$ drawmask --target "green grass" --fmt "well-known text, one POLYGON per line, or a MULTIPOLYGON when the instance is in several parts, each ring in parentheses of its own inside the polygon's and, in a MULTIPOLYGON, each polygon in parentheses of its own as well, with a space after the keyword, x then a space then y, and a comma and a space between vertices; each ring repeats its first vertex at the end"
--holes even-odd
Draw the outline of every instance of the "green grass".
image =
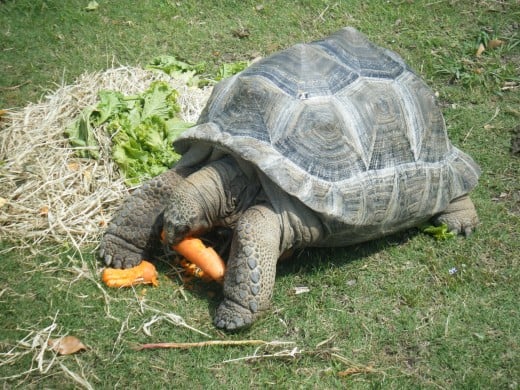
MULTIPOLYGON (((399 52, 438 93, 453 142, 473 156, 482 167, 483 175, 473 197, 483 223, 473 237, 439 242, 413 231, 355 247, 304 251, 291 261, 280 264, 272 311, 248 330, 233 334, 223 334, 211 326, 211 315, 219 299, 202 286, 184 290, 167 263, 160 264, 161 287, 104 292, 97 283, 100 265, 87 247, 82 256, 71 251, 56 257, 57 248, 39 247, 40 256, 17 250, 2 254, 0 282, 0 378, 23 375, 2 381, 5 388, 73 388, 79 385, 60 368, 59 362, 97 388, 130 387, 171 388, 269 388, 495 388, 518 388, 520 373, 519 257, 520 249, 520 161, 509 154, 510 130, 518 125, 520 101, 518 85, 520 56, 518 25, 520 7, 516 1, 317 1, 262 1, 165 1, 143 2, 101 1, 98 11, 84 12, 87 1, 36 1, 17 0, 0 2, 0 108, 21 107, 62 83, 70 83, 82 72, 106 69, 114 64, 144 64, 158 54, 174 54, 194 62, 206 61, 210 73, 221 63, 266 55, 297 42, 315 39, 348 24, 359 28, 376 42, 399 52), (152 336, 146 336, 141 328, 157 314, 143 305, 182 316, 188 324, 218 339, 253 339, 293 341, 295 345, 274 347, 210 347, 202 349, 134 351, 133 344, 157 341, 191 342, 208 339, 196 332, 162 321, 151 326, 152 336), (30 349, 30 341, 53 323, 56 327, 51 336, 70 334, 80 337, 90 350, 76 355, 59 357, 47 373, 37 369, 38 349, 30 349), (506 44, 477 58, 474 54, 480 41, 495 38, 503 39, 506 44), (231 362, 225 360, 279 352, 283 355, 231 362), (341 372, 353 367, 362 368, 358 374, 342 376, 341 372), (237 38, 234 30, 248 29, 249 37, 237 38), (307 286, 309 293, 293 294, 296 286, 307 286), (29 345, 16 344, 28 335, 29 345), (33 366, 35 372, 23 374, 33 366)), ((4 241, 0 249, 12 248, 17 243, 4 241)), ((46 351, 45 362, 50 362, 53 355, 46 351)))

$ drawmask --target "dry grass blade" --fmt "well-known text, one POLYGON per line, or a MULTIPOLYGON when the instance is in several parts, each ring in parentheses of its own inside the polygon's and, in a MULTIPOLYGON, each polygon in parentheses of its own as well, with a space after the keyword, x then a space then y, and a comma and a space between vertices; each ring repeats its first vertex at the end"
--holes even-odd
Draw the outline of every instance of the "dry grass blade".
POLYGON ((94 388, 89 382, 82 377, 76 373, 67 368, 64 364, 60 362, 59 364, 64 373, 72 379, 77 383, 83 387, 88 390, 93 390, 94 388))
POLYGON ((338 372, 338 376, 344 377, 352 375, 361 374, 373 373, 374 371, 373 367, 371 366, 368 366, 364 367, 351 367, 345 370, 338 372))
POLYGON ((94 134, 101 147, 99 160, 77 158, 64 135, 64 130, 85 108, 96 104, 99 90, 113 90, 128 94, 134 94, 144 91, 154 80, 164 80, 179 92, 182 120, 193 122, 197 120, 211 90, 188 87, 185 79, 172 77, 160 72, 127 67, 121 67, 94 74, 83 74, 74 85, 62 86, 38 104, 30 104, 22 110, 9 112, 3 116, 0 143, 0 198, 2 202, 0 209, 0 239, 11 238, 22 242, 23 246, 30 247, 44 241, 61 242, 71 242, 77 248, 85 244, 97 242, 104 226, 124 196, 129 193, 117 168, 110 156, 110 140, 106 132, 98 130, 94 134))
POLYGON ((5 377, 0 377, 3 380, 18 378, 33 372, 38 372, 41 374, 47 374, 55 365, 57 354, 53 352, 49 344, 51 337, 58 327, 56 320, 57 320, 58 313, 55 314, 52 324, 42 329, 31 331, 22 339, 17 342, 9 351, 0 353, 0 367, 7 365, 12 365, 24 358, 27 355, 32 355, 31 362, 31 366, 26 370, 17 374, 5 377), (51 352, 52 355, 49 359, 47 352, 51 352))
POLYGON ((151 335, 150 326, 158 321, 165 320, 170 323, 174 325, 183 327, 200 334, 211 339, 210 335, 202 331, 187 324, 185 320, 180 316, 176 314, 169 312, 164 312, 143 303, 141 305, 141 310, 144 312, 145 309, 153 312, 157 314, 152 317, 152 319, 145 323, 142 328, 145 334, 151 335))
POLYGON ((341 355, 332 352, 331 357, 349 366, 347 369, 338 372, 338 376, 343 377, 360 374, 366 374, 380 372, 371 365, 363 365, 357 364, 351 360, 341 355))
MULTIPOLYGON (((303 352, 297 347, 290 349, 286 349, 272 353, 268 353, 264 354, 259 352, 258 348, 253 355, 246 356, 233 359, 229 359, 222 362, 223 363, 233 363, 243 361, 247 361, 277 358, 275 359, 284 358, 290 358, 294 359, 302 355, 303 352)), ((269 343, 268 345, 273 345, 275 344, 269 343)))

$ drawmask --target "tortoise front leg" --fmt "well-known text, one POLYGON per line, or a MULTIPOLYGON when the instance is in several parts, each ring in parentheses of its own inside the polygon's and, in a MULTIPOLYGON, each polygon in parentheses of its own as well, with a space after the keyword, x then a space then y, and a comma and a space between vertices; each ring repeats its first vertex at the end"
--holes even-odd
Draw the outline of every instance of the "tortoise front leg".
POLYGON ((217 327, 229 330, 241 328, 251 324, 259 315, 269 307, 274 286, 277 261, 281 253, 282 230, 280 217, 270 207, 263 205, 257 205, 246 210, 239 220, 234 233, 230 256, 224 280, 224 299, 218 308, 213 322, 217 327))
POLYGON ((162 225, 162 215, 172 191, 179 186, 188 172, 171 169, 144 184, 125 200, 110 222, 101 242, 99 252, 99 256, 104 260, 105 264, 115 268, 128 268, 138 265, 142 259, 147 258, 151 249, 159 244, 159 236, 162 225))

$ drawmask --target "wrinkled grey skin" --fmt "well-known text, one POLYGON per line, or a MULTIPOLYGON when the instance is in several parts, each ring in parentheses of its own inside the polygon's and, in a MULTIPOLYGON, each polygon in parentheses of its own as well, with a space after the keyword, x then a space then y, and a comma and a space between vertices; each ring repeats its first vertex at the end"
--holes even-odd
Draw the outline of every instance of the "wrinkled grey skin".
POLYGON ((469 235, 478 223, 477 213, 467 193, 477 184, 479 169, 471 158, 452 146, 447 138, 444 122, 430 91, 396 54, 377 47, 354 29, 345 29, 330 37, 312 44, 296 46, 259 62, 240 74, 217 85, 196 127, 187 131, 174 145, 184 155, 176 167, 149 181, 125 201, 109 225, 101 243, 100 254, 107 265, 118 268, 134 267, 160 244, 159 233, 164 228, 168 247, 188 236, 204 234, 218 227, 231 228, 233 233, 223 288, 224 297, 215 314, 214 322, 217 327, 232 330, 247 326, 268 309, 274 286, 277 260, 284 254, 295 249, 317 246, 344 246, 376 238, 418 225, 432 219, 435 224, 446 223, 451 231, 469 235))

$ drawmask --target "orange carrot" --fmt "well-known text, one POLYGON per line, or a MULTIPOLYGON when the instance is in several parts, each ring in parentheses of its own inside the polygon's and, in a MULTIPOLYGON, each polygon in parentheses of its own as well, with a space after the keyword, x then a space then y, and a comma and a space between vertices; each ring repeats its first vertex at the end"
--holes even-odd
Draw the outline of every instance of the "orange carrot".
POLYGON ((152 284, 153 286, 157 286, 158 282, 157 278, 158 274, 154 265, 146 260, 142 260, 138 266, 127 269, 123 269, 105 268, 102 275, 102 281, 109 287, 114 287, 118 288, 123 287, 128 287, 140 284, 152 284))
MULTIPOLYGON (((222 282, 225 271, 225 263, 213 248, 205 246, 203 242, 200 239, 189 236, 171 248, 189 261, 201 269, 204 274, 215 281, 222 282)), ((161 234, 161 238, 164 242, 164 230, 161 234)))
POLYGON ((197 238, 189 237, 183 240, 178 244, 172 247, 173 249, 189 261, 197 266, 210 278, 219 282, 222 282, 225 271, 225 264, 224 262, 213 248, 205 246, 201 240, 197 238))

